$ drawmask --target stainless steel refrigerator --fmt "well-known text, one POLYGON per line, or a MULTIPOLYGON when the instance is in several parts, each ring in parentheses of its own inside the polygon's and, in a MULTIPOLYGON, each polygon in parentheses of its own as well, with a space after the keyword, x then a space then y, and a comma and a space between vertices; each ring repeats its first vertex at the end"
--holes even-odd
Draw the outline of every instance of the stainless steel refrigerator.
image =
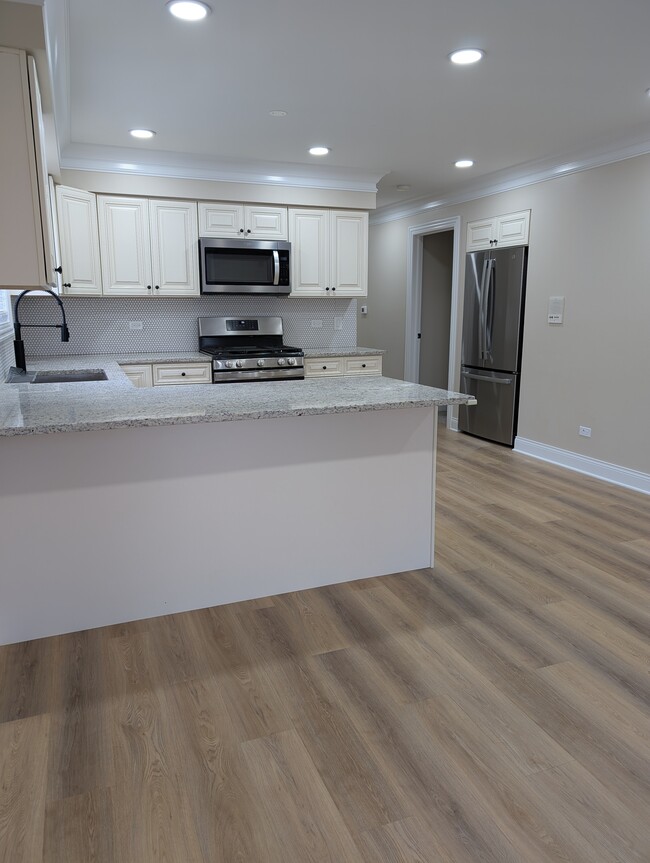
POLYGON ((512 446, 516 432, 520 371, 527 258, 527 246, 492 249, 467 254, 466 269, 461 367, 461 390, 476 396, 477 406, 460 406, 459 426, 461 430, 476 436, 512 446))

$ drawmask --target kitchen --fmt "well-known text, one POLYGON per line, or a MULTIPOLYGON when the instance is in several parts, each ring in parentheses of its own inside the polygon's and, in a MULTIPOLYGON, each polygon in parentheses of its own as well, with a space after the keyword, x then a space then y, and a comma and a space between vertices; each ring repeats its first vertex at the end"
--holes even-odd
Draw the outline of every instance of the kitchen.
MULTIPOLYGON (((326 306, 314 306, 304 314, 296 306, 296 329, 285 328, 285 341, 293 346, 296 334, 313 336, 312 320, 321 320, 330 340, 341 338, 334 348, 356 345, 357 341, 387 352, 381 355, 385 374, 400 379, 404 352, 403 344, 408 232, 411 227, 426 225, 452 211, 467 221, 530 209, 531 215, 529 275, 524 350, 524 377, 519 428, 522 437, 547 447, 540 455, 548 457, 550 447, 557 458, 574 454, 574 467, 585 468, 576 458, 591 459, 586 467, 619 472, 610 477, 619 483, 622 477, 639 488, 648 472, 645 436, 648 426, 647 403, 636 395, 644 391, 635 344, 645 344, 635 333, 644 326, 646 294, 640 291, 643 255, 632 255, 627 262, 628 271, 621 277, 610 258, 600 259, 598 272, 590 272, 589 285, 599 299, 578 314, 577 303, 586 299, 574 253, 589 246, 622 248, 632 240, 632 248, 641 249, 647 218, 643 204, 647 191, 647 156, 641 154, 627 160, 522 187, 457 204, 442 204, 434 218, 424 202, 422 210, 396 218, 403 206, 371 216, 370 237, 368 315, 363 317, 358 300, 321 299, 283 300, 291 304, 300 302, 337 303, 336 313, 330 315, 326 306), (547 324, 548 296, 566 294, 565 321, 561 328, 547 324), (580 442, 576 427, 584 422, 594 427, 594 438, 580 442), (604 359, 601 338, 603 331, 610 332, 615 342, 604 359), (586 221, 584 210, 587 206, 591 214, 603 214, 603 218, 586 221), (617 397, 615 403, 624 405, 623 415, 611 405, 613 391, 617 397), (344 330, 335 330, 334 317, 343 317, 344 330), (621 212, 633 213, 630 219, 615 218, 621 212), (550 260, 543 250, 560 250, 550 260), (595 367, 601 380, 590 380, 595 367), (567 368, 574 370, 567 376, 560 373, 567 368), (568 344, 577 334, 578 339, 572 347, 568 344), (611 291, 616 284, 615 304, 611 291)), ((84 322, 100 314, 119 319, 127 338, 137 339, 149 321, 143 299, 98 298, 94 300, 70 297, 65 303, 68 310, 78 302, 88 304, 84 322), (122 308, 116 315, 105 303, 140 303, 127 313, 122 308), (128 329, 129 322, 143 321, 142 331, 128 329)), ((157 198, 155 181, 143 174, 139 178, 111 176, 110 185, 94 189, 99 194, 157 198)), ((169 179, 164 195, 188 200, 206 200, 205 183, 169 179)), ((340 203, 340 192, 312 201, 312 209, 356 207, 340 203)), ((90 172, 67 169, 66 182, 69 188, 84 188, 78 180, 90 172)), ((82 469, 92 461, 71 453, 71 459, 79 458, 71 483, 83 484, 82 469)), ((259 619, 285 620, 285 613, 258 607, 259 619)), ((63 350, 56 334, 47 332, 47 353, 63 350)), ((33 304, 42 304, 49 323, 54 312, 47 299, 26 298, 33 304)), ((296 190, 288 192, 287 206, 306 206, 307 197, 296 198, 296 190)), ((399 823, 399 804, 393 799, 385 820, 399 823)), ((345 641, 340 634, 330 636, 329 650, 344 646, 345 641)), ((174 386, 157 390, 169 404, 174 386)), ((251 759, 263 755, 263 748, 249 744, 251 759)), ((203 300, 159 299, 159 303, 196 302, 203 300)), ((342 849, 339 859, 355 859, 349 848, 342 849)), ((328 811, 323 816, 323 823, 335 823, 334 814, 328 811)), ((137 354, 131 343, 123 353, 121 347, 112 353, 137 354)), ((223 315, 241 316, 239 309, 223 309, 223 315)), ((11 485, 18 494, 20 476, 12 476, 11 485)), ((156 388, 133 394, 153 398, 156 388)), ((72 441, 76 435, 48 436, 72 441)), ((226 194, 213 194, 213 200, 229 199, 226 194)), ((273 731, 282 732, 282 721, 277 722, 273 731)), ((159 429, 151 428, 157 446, 159 429)), ((327 343, 311 341, 315 350, 327 343)), ((284 746, 285 739, 280 732, 277 745, 284 746)), ((302 756, 292 762, 292 774, 302 756)), ((371 205, 358 204, 358 209, 371 209, 371 205)), ((394 838, 400 848, 406 839, 394 838)), ((275 310, 268 306, 263 313, 272 314, 275 310)), ((90 785, 80 783, 85 794, 90 785)), ((121 805, 114 794, 113 806, 121 805)), ((146 347, 154 353, 161 347, 146 347)), ((142 637, 143 649, 149 638, 142 637)), ((146 447, 143 436, 140 452, 146 447)), ((329 500, 336 505, 334 492, 329 500)), ((265 198, 260 203, 275 204, 265 198)), ((544 859, 539 851, 534 859, 544 859)), ((351 535, 348 547, 355 545, 351 535)), ((72 801, 74 793, 63 798, 72 801)), ((102 808, 100 798, 93 802, 102 808)), ((238 423, 228 424, 235 431, 238 423)), ((327 380, 312 382, 327 385, 327 380)))

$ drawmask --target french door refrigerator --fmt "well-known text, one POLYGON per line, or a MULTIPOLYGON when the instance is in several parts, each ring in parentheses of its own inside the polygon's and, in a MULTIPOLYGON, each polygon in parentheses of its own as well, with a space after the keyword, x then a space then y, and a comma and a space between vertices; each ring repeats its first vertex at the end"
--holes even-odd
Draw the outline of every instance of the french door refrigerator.
POLYGON ((460 406, 459 429, 485 439, 512 446, 516 432, 527 256, 527 246, 500 248, 467 253, 461 367, 461 390, 477 397, 476 406, 460 406))

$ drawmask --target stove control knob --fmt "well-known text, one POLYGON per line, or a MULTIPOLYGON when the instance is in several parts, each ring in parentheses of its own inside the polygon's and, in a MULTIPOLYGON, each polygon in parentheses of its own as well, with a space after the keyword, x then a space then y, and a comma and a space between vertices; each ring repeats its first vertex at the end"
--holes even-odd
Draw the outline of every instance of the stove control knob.
POLYGON ((225 367, 229 369, 233 369, 235 367, 235 363, 232 361, 226 361, 225 363, 225 367))
POLYGON ((295 366, 297 363, 296 359, 292 357, 293 358, 289 358, 288 361, 287 361, 290 366, 295 366))
POLYGON ((265 366, 265 360, 263 359, 258 359, 257 361, 257 365, 258 367, 262 367, 265 366))
POLYGON ((237 360, 235 364, 237 368, 243 368, 244 366, 244 361, 242 360, 237 360))
POLYGON ((277 361, 277 365, 279 366, 283 366, 286 364, 286 360, 283 358, 279 358, 277 361))

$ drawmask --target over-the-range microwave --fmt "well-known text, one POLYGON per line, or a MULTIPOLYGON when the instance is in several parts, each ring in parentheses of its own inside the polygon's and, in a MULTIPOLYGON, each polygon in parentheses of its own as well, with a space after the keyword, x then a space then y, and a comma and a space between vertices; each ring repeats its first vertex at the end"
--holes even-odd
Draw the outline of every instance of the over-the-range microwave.
POLYGON ((285 241, 214 238, 199 238, 201 293, 206 294, 247 294, 288 295, 291 289, 290 276, 290 256, 291 244, 285 241))

